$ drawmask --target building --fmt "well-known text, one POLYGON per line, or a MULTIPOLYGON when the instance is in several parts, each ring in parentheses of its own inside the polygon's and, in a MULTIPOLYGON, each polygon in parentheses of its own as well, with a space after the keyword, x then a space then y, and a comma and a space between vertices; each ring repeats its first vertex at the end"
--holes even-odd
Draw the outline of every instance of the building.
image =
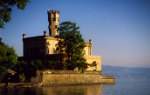
MULTIPOLYGON (((23 34, 23 57, 19 58, 20 59, 29 59, 27 60, 36 59, 40 59, 44 61, 46 60, 50 60, 54 61, 57 60, 61 60, 63 64, 63 57, 56 53, 56 46, 59 40, 59 38, 57 36, 59 35, 58 30, 59 24, 59 20, 60 12, 55 10, 50 10, 52 11, 48 11, 48 16, 49 26, 48 24, 49 30, 49 34, 48 36, 45 30, 44 33, 42 36, 28 37, 27 38, 25 34, 23 34)), ((90 64, 87 69, 88 70, 100 71, 101 73, 101 56, 93 56, 92 53, 92 40, 89 40, 89 42, 84 42, 86 43, 86 47, 85 47, 83 52, 84 54, 84 56, 88 64, 90 64)))

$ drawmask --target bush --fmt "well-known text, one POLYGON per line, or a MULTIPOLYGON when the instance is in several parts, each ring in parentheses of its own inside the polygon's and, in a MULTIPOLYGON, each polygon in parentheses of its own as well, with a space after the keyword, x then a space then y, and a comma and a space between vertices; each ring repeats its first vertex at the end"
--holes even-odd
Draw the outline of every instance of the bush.
POLYGON ((19 75, 19 80, 20 82, 24 82, 26 79, 25 75, 24 74, 24 73, 20 74, 19 75))
POLYGON ((63 64, 59 61, 48 61, 48 64, 47 69, 54 69, 52 70, 56 69, 54 70, 59 70, 63 68, 63 64))

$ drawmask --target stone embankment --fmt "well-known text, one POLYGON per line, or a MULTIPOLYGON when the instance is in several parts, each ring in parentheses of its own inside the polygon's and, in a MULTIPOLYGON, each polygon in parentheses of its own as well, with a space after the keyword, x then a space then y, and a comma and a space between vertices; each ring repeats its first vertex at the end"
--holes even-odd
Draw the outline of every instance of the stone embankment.
POLYGON ((98 71, 85 71, 84 73, 80 71, 70 71, 66 70, 54 71, 46 70, 44 71, 39 71, 37 72, 37 76, 31 79, 31 82, 34 83, 41 83, 42 86, 58 85, 71 85, 86 84, 114 84, 115 82, 115 78, 111 76, 102 76, 102 72, 98 71))
POLYGON ((27 87, 39 87, 43 86, 39 83, 0 83, 0 88, 14 88, 27 87))
POLYGON ((50 86, 67 85, 72 85, 89 84, 114 84, 115 82, 115 78, 111 76, 102 76, 102 72, 98 71, 85 71, 84 73, 79 71, 70 71, 66 70, 56 71, 50 70, 47 70, 43 71, 37 71, 37 73, 36 77, 31 78, 31 82, 29 83, 12 83, 2 84, 1 82, 0 87, 37 87, 50 86))

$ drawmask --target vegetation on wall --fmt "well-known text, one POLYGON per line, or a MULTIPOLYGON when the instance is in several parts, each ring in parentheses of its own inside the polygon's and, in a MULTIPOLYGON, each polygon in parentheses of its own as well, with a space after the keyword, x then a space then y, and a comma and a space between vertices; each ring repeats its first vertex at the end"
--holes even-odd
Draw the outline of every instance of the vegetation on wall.
POLYGON ((59 61, 48 61, 48 64, 47 69, 58 70, 63 69, 63 64, 59 61))
POLYGON ((14 80, 19 81, 25 80, 23 81, 29 81, 31 77, 35 76, 36 75, 36 71, 38 70, 42 70, 43 69, 43 65, 41 61, 42 60, 29 61, 29 62, 22 60, 23 61, 18 61, 16 65, 13 69, 13 70, 17 72, 15 77, 16 79, 14 80))
POLYGON ((20 60, 22 61, 18 61, 16 65, 12 69, 17 72, 13 78, 12 77, 13 81, 19 82, 18 81, 24 82, 22 81, 30 81, 31 76, 32 77, 35 77, 36 75, 36 71, 39 70, 45 70, 49 69, 54 70, 62 69, 63 66, 60 61, 48 61, 44 63, 40 60, 32 60, 28 61, 20 60))

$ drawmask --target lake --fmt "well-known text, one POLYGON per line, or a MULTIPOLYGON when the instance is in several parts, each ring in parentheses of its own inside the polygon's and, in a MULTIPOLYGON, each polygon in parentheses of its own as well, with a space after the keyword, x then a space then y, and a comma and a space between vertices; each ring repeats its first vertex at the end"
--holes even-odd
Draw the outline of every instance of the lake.
POLYGON ((127 80, 123 79, 117 79, 115 84, 113 85, 100 85, 102 84, 87 85, 69 86, 62 86, 48 87, 24 88, 18 88, 0 89, 0 95, 150 95, 150 80, 146 80, 128 79, 127 80))

